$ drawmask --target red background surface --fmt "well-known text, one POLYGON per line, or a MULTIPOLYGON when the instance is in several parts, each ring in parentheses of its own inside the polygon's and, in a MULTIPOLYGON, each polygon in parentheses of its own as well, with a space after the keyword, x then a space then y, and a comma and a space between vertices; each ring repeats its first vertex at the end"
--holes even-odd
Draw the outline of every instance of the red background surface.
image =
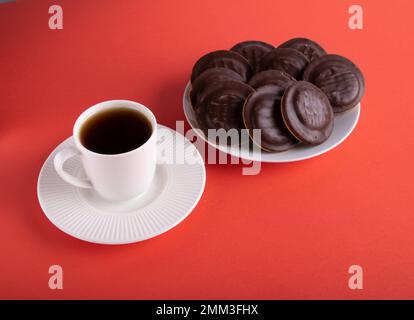
POLYGON ((397 0, 384 4, 379 1, 356 1, 364 8, 364 31, 353 31, 348 28, 348 8, 354 1, 250 1, 245 0, 175 1, 26 1, 0 5, 0 298, 120 298, 153 299, 336 298, 414 298, 414 168, 413 137, 414 99, 412 74, 413 44, 413 2, 397 0), (207 165, 207 182, 204 195, 192 214, 176 228, 156 238, 140 243, 121 246, 105 246, 86 243, 66 235, 52 225, 43 214, 37 201, 36 184, 39 171, 48 154, 70 134, 74 120, 85 108, 104 100, 122 98, 139 101, 152 109, 162 124, 175 128, 175 121, 184 119, 181 101, 184 88, 195 60, 208 51, 229 47, 240 40, 259 39, 277 44, 297 35, 316 39, 330 52, 343 54, 357 63, 365 74, 367 86, 358 127, 341 146, 320 157, 292 164, 264 164, 258 176, 242 176, 241 165, 207 165), (64 290, 48 289, 48 267, 53 264, 62 265, 64 272, 64 290), (348 289, 348 266, 358 264, 364 268, 364 290, 348 289), (50 30, 48 8, 55 3, 64 7, 64 30, 50 30))

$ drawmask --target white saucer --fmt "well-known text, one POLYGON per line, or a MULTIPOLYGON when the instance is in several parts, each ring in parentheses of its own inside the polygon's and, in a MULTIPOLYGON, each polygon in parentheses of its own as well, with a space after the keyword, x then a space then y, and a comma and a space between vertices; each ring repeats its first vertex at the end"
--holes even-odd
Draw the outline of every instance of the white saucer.
POLYGON ((190 96, 191 85, 189 81, 185 89, 183 97, 183 103, 184 113, 188 122, 198 136, 203 140, 212 146, 223 152, 233 156, 252 161, 270 162, 274 163, 285 162, 290 162, 308 159, 322 154, 332 149, 340 144, 348 137, 355 127, 358 121, 360 113, 360 104, 350 110, 339 114, 335 114, 334 127, 332 134, 324 143, 316 146, 298 146, 286 151, 277 153, 262 152, 256 148, 250 148, 249 145, 253 142, 249 141, 239 146, 235 145, 230 146, 226 145, 218 144, 214 141, 207 139, 198 126, 196 116, 191 105, 190 96))
MULTIPOLYGON (((49 155, 40 172, 37 189, 40 205, 49 220, 59 229, 72 236, 85 241, 103 244, 123 244, 137 242, 157 236, 171 229, 185 219, 197 204, 204 190, 206 175, 204 164, 201 156, 196 148, 181 134, 162 125, 158 125, 157 159, 164 159, 158 161, 156 173, 153 184, 146 193, 134 199, 121 202, 113 202, 107 201, 98 196, 93 190, 76 188, 63 181, 57 174, 53 165, 54 155, 61 149, 73 144, 73 138, 69 138, 62 143, 49 155), (178 145, 183 146, 186 153, 182 160, 167 162, 164 153, 169 152, 173 155, 178 145)), ((74 157, 65 163, 65 170, 80 177, 84 174, 79 157, 74 157)))

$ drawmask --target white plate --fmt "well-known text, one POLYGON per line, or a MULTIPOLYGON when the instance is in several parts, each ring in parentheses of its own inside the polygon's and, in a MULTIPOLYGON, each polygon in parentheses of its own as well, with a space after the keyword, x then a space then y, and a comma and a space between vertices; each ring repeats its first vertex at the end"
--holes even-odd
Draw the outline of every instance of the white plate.
POLYGON ((342 113, 335 114, 334 127, 332 134, 326 141, 319 145, 313 147, 300 145, 284 152, 274 153, 263 152, 255 148, 249 148, 249 142, 239 146, 237 145, 230 146, 218 144, 214 141, 208 140, 199 128, 194 111, 191 105, 190 96, 191 85, 189 81, 184 91, 183 102, 184 113, 187 120, 198 136, 212 146, 225 153, 247 160, 276 163, 283 162, 292 162, 311 158, 322 154, 336 147, 348 137, 355 127, 358 121, 360 113, 360 103, 352 109, 342 113))
MULTIPOLYGON (((85 241, 103 244, 123 244, 136 242, 151 238, 161 234, 172 228, 185 219, 197 204, 204 190, 206 175, 203 160, 196 148, 182 135, 164 126, 158 125, 157 168, 153 184, 147 192, 135 199, 121 202, 112 202, 101 199, 92 189, 80 189, 66 183, 57 174, 53 165, 53 158, 58 151, 73 144, 73 137, 69 138, 62 143, 49 155, 40 172, 37 189, 40 205, 49 220, 59 229, 72 236, 85 241), (186 152, 182 159, 168 164, 164 153, 174 154, 177 145, 183 146, 186 152)), ((79 158, 76 157, 67 161, 65 168, 68 172, 80 176, 84 175, 79 158)))

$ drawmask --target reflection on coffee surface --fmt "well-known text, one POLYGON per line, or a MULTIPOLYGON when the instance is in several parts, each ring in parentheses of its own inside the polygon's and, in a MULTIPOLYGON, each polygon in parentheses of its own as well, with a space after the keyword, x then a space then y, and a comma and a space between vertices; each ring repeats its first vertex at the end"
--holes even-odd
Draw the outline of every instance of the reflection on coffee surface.
POLYGON ((135 110, 127 108, 115 108, 99 112, 87 119, 80 130, 80 141, 86 148, 94 152, 104 154, 115 154, 124 153, 135 149, 144 144, 150 137, 152 133, 152 126, 149 120, 141 113, 135 110))

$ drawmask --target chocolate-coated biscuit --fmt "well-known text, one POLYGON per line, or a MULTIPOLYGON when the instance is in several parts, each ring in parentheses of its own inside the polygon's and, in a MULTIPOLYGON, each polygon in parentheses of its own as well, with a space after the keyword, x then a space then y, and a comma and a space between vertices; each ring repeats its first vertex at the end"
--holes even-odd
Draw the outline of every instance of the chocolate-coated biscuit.
POLYGON ((211 52, 201 57, 195 64, 193 68, 191 78, 192 84, 198 76, 204 71, 210 68, 219 67, 227 68, 235 71, 240 74, 245 82, 249 79, 252 73, 252 69, 247 59, 238 53, 233 51, 225 50, 220 50, 211 52))
POLYGON ((310 145, 316 145, 321 143, 327 139, 332 132, 333 126, 333 111, 328 98, 323 91, 311 83, 304 81, 298 81, 285 90, 281 104, 281 111, 284 122, 291 133, 299 140, 310 145))
POLYGON ((294 49, 288 48, 276 48, 265 55, 261 60, 260 67, 260 71, 272 69, 283 71, 291 75, 296 79, 301 79, 303 71, 309 62, 308 58, 300 52, 294 49))
POLYGON ((311 61, 326 54, 326 52, 319 44, 312 40, 305 38, 294 38, 285 42, 278 47, 281 48, 289 48, 297 50, 304 54, 308 59, 310 61, 311 61))
POLYGON ((265 42, 259 41, 245 41, 237 44, 229 50, 237 52, 246 58, 249 62, 255 72, 258 70, 261 58, 270 51, 274 49, 274 46, 265 42))
POLYGON ((217 68, 210 68, 201 73, 194 82, 191 87, 190 97, 193 108, 195 109, 195 106, 202 101, 203 97, 203 93, 205 89, 217 82, 225 80, 231 80, 231 79, 235 80, 242 81, 241 75, 234 71, 226 68, 219 67, 217 68))
POLYGON ((253 142, 264 150, 270 152, 279 152, 287 150, 295 146, 299 141, 289 132, 284 123, 281 113, 281 99, 285 90, 284 88, 273 84, 269 84, 261 87, 248 96, 243 107, 243 119, 245 127, 249 130, 249 135, 253 142), (255 129, 261 129, 260 139, 253 133, 255 129))
POLYGON ((255 90, 243 82, 233 80, 224 80, 217 85, 211 86, 215 89, 210 91, 201 104, 196 107, 196 114, 200 128, 206 132, 209 129, 220 129, 222 128, 226 130, 243 128, 242 113, 242 107, 247 96, 255 90))
POLYGON ((338 55, 329 54, 314 60, 308 65, 303 74, 303 79, 314 84, 322 90, 328 97, 334 111, 335 112, 341 112, 352 108, 358 104, 365 92, 365 82, 362 74, 358 67, 346 58, 338 55))
POLYGON ((270 69, 257 73, 251 77, 248 83, 251 86, 255 89, 265 85, 272 84, 280 86, 286 89, 291 84, 296 81, 292 76, 282 71, 278 70, 274 70, 270 69))

